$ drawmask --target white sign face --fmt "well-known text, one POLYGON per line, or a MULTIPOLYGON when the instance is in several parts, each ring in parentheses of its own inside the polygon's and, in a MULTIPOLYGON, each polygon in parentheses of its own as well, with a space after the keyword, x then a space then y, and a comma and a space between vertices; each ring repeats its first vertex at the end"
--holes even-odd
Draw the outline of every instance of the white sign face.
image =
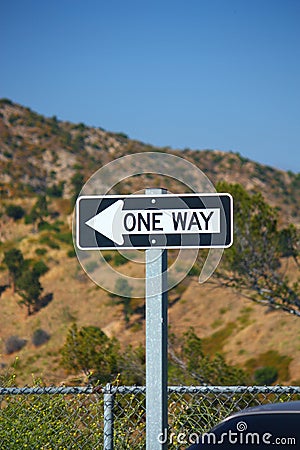
POLYGON ((142 234, 149 233, 153 234, 204 233, 220 233, 220 209, 190 209, 158 210, 144 210, 140 211, 134 210, 123 210, 124 200, 117 200, 116 202, 87 221, 86 224, 96 231, 120 246, 124 244, 124 235, 129 234, 142 234))
POLYGON ((120 248, 145 248, 156 247, 160 248, 227 247, 232 244, 232 197, 228 194, 187 194, 179 196, 163 194, 162 195, 126 196, 84 196, 78 198, 76 207, 77 231, 76 240, 78 248, 82 250, 120 248))

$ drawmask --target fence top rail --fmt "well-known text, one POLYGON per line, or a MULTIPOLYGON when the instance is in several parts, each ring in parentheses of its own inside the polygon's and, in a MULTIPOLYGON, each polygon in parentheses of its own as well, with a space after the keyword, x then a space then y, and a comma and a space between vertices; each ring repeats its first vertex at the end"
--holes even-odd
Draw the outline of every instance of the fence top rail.
POLYGON ((90 394, 95 393, 95 389, 91 386, 81 387, 69 387, 61 386, 57 387, 53 386, 47 387, 28 387, 0 387, 0 395, 38 395, 49 394, 47 395, 61 394, 65 395, 70 394, 74 395, 85 394, 90 394))
MULTIPOLYGON (((105 386, 79 386, 71 387, 61 386, 57 387, 53 386, 47 387, 38 386, 34 387, 0 387, 0 395, 52 395, 56 394, 69 395, 92 394, 145 394, 146 390, 146 386, 116 386, 109 384, 105 386)), ((247 393, 252 394, 256 394, 260 393, 265 394, 300 394, 300 386, 283 386, 278 385, 274 386, 168 386, 168 393, 189 394, 243 394, 247 393)))

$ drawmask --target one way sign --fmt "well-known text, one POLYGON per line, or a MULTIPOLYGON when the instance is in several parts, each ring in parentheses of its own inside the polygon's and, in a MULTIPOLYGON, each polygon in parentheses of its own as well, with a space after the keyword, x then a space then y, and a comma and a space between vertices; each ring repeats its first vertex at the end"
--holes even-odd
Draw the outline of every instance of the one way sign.
POLYGON ((173 248, 225 248, 232 245, 233 219, 232 196, 223 192, 222 194, 189 194, 175 195, 171 194, 118 196, 113 195, 103 196, 82 196, 78 198, 76 206, 76 246, 82 250, 109 249, 124 248, 122 249, 173 248))

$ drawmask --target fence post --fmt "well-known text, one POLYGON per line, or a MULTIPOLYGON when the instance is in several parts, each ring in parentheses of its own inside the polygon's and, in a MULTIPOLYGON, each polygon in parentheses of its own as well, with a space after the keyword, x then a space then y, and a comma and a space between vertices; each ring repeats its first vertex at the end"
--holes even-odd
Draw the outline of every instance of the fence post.
POLYGON ((111 386, 108 382, 104 389, 104 446, 104 450, 113 450, 113 438, 114 432, 113 428, 114 422, 113 412, 114 402, 114 395, 111 391, 111 386))

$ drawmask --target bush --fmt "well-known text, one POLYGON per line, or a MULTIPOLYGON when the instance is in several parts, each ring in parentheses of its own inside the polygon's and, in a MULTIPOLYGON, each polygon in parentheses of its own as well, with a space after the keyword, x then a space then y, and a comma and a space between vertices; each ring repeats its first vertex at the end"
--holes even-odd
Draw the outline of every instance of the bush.
MULTIPOLYGON (((30 449, 79 449, 92 450, 100 447, 100 443, 103 439, 103 431, 99 425, 103 420, 103 401, 100 396, 99 402, 91 401, 87 397, 79 400, 79 396, 72 395, 68 396, 60 395, 7 395, 0 410, 0 434, 1 450, 7 449, 11 450, 30 449)), ((122 422, 122 427, 129 428, 129 423, 125 425, 122 422)), ((40 387, 41 381, 35 386, 40 387)))
POLYGON ((5 348, 6 354, 11 354, 22 349, 26 344, 27 342, 26 340, 19 337, 15 335, 11 336, 5 341, 5 348))
POLYGON ((21 298, 18 303, 27 307, 28 315, 31 315, 36 309, 38 305, 40 300, 40 296, 43 289, 39 280, 39 275, 33 270, 25 269, 17 280, 16 286, 18 294, 21 298))
POLYGON ((13 157, 12 153, 8 152, 9 151, 4 151, 3 154, 6 158, 10 159, 14 158, 13 157))
POLYGON ((199 276, 200 272, 199 266, 198 268, 195 264, 194 266, 192 266, 188 274, 190 276, 199 276))
POLYGON ((88 273, 90 273, 94 272, 97 267, 98 267, 98 263, 95 261, 91 261, 87 262, 87 263, 85 268, 88 273))
POLYGON ((64 186, 64 182, 61 182, 57 184, 54 184, 46 189, 47 196, 48 195, 52 197, 59 198, 60 198, 63 196, 64 186))
POLYGON ((102 251, 102 256, 103 256, 106 262, 108 262, 112 260, 112 258, 113 258, 111 253, 107 253, 105 250, 103 253, 102 251))
POLYGON ((15 114, 11 113, 8 119, 8 120, 11 125, 15 124, 21 117, 19 114, 15 114))
POLYGON ((118 253, 116 253, 113 259, 114 265, 116 266, 120 266, 126 264, 128 262, 127 258, 125 258, 122 254, 118 253))
POLYGON ((49 269, 47 265, 42 261, 38 261, 34 263, 33 268, 33 272, 39 277, 45 274, 49 269))
POLYGON ((4 98, 0 99, 0 105, 9 105, 13 106, 13 102, 9 99, 7 98, 4 98))
POLYGON ((73 324, 69 330, 64 346, 61 350, 62 359, 60 364, 70 373, 77 373, 81 371, 88 375, 93 370, 96 377, 103 382, 108 382, 113 380, 118 372, 118 364, 120 357, 118 341, 114 338, 109 338, 100 328, 93 326, 88 326, 78 329, 76 324, 73 324))
POLYGON ((35 251, 36 255, 41 256, 43 256, 47 253, 47 249, 43 248, 37 248, 35 251))
POLYGON ((32 224, 37 220, 37 216, 36 216, 35 212, 31 211, 28 215, 27 213, 24 220, 25 222, 25 224, 32 224))
POLYGON ((70 249, 67 253, 67 256, 70 258, 76 257, 76 253, 74 248, 70 249))
POLYGON ((271 366, 266 366, 260 368, 255 371, 254 376, 255 383, 258 385, 270 385, 276 381, 278 377, 278 372, 276 368, 271 366))
POLYGON ((43 235, 45 236, 41 236, 40 241, 40 243, 46 245, 51 248, 54 249, 59 249, 60 247, 57 243, 52 240, 48 235, 43 235))
POLYGON ((116 137, 118 137, 124 139, 129 139, 129 136, 126 134, 122 132, 117 132, 119 133, 115 133, 116 137))
POLYGON ((34 331, 32 338, 32 342, 35 347, 38 347, 46 343, 50 339, 50 335, 44 330, 42 329, 38 329, 34 331))
POLYGON ((58 232, 59 230, 59 229, 55 224, 51 224, 46 221, 42 220, 38 225, 38 230, 41 231, 53 231, 58 232))
POLYGON ((58 240, 69 245, 73 245, 73 240, 71 232, 60 232, 55 235, 55 236, 58 240))
POLYGON ((6 213, 9 217, 15 219, 13 220, 18 220, 22 218, 25 214, 25 212, 23 208, 20 206, 11 204, 6 207, 6 213))

